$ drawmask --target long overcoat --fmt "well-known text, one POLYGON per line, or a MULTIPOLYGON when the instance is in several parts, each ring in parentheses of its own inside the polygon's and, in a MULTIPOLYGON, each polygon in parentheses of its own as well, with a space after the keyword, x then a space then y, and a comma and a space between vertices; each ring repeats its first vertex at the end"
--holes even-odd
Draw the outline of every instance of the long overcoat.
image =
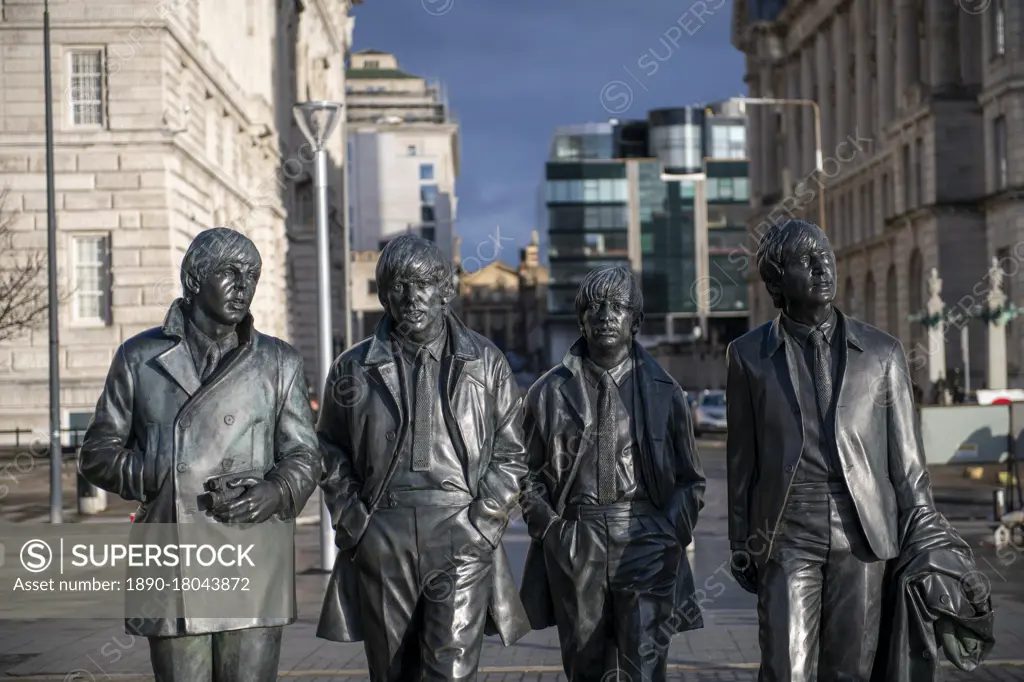
MULTIPOLYGON (((390 344, 391 322, 386 314, 371 337, 346 351, 335 362, 328 377, 317 429, 325 458, 323 487, 336 531, 338 552, 321 612, 317 637, 342 642, 364 641, 365 635, 360 614, 359 585, 351 555, 376 509, 389 503, 386 493, 409 418, 403 409, 396 361, 390 344)), ((494 578, 485 633, 498 634, 507 646, 531 631, 501 539, 511 514, 518 505, 521 484, 527 472, 523 434, 522 397, 505 356, 489 340, 466 327, 453 313, 446 314, 449 350, 441 362, 446 391, 440 396, 445 422, 463 466, 470 493, 476 498, 469 508, 469 519, 494 548, 494 578)))
MULTIPOLYGON (((238 325, 239 347, 225 356, 212 376, 202 384, 184 337, 185 311, 180 298, 172 304, 163 325, 130 338, 117 349, 81 449, 80 470, 88 482, 139 504, 134 524, 220 524, 201 508, 206 479, 226 474, 259 471, 282 487, 285 506, 275 516, 285 520, 296 517, 318 484, 322 464, 313 423, 302 359, 295 349, 279 339, 256 332, 250 314, 238 325)), ((182 618, 126 618, 127 632, 143 636, 170 636, 283 625, 295 621, 294 555, 275 556, 256 548, 261 573, 277 576, 275 586, 266 585, 264 593, 241 594, 246 598, 265 599, 276 616, 263 618, 211 617, 201 601, 211 597, 203 591, 178 591, 182 618), (205 617, 188 617, 198 611, 205 617)), ((180 577, 188 577, 185 567, 179 567, 180 577)))

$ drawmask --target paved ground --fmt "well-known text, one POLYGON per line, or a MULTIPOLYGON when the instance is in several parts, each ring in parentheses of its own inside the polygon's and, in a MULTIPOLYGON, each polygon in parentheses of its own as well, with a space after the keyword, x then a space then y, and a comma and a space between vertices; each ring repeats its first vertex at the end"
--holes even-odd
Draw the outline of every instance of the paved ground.
MULTIPOLYGON (((698 586, 707 590, 705 629, 674 638, 671 649, 671 680, 747 682, 755 680, 758 657, 753 597, 741 591, 728 579, 723 451, 720 442, 703 442, 702 453, 709 481, 708 502, 700 521, 691 558, 698 586)), ((124 634, 119 620, 70 620, 0 621, 0 676, 25 680, 150 680, 147 642, 124 634)), ((362 645, 329 643, 315 638, 316 621, 326 576, 306 570, 319 564, 317 527, 301 526, 297 538, 297 567, 305 571, 297 577, 300 621, 286 630, 281 665, 281 680, 367 680, 362 645)), ((985 522, 965 521, 955 523, 976 548, 979 567, 991 585, 997 616, 997 645, 988 665, 970 675, 951 670, 945 680, 988 682, 1024 679, 1024 598, 1024 562, 1015 551, 997 553, 984 544, 990 534, 985 522)), ((490 637, 485 644, 480 681, 561 680, 557 635, 553 629, 533 633, 508 649, 490 637)), ((32 514, 13 513, 8 517, 36 519, 39 508, 46 509, 45 501, 27 502, 32 476, 25 476, 8 492, 8 500, 18 500, 19 510, 31 509, 32 514)), ((520 524, 506 535, 506 545, 514 570, 520 570, 529 540, 520 524)), ((110 514, 124 518, 131 507, 115 504, 110 514)), ((12 505, 0 509, 0 520, 6 510, 15 511, 12 505)), ((958 508, 949 508, 949 516, 956 517, 958 508)))

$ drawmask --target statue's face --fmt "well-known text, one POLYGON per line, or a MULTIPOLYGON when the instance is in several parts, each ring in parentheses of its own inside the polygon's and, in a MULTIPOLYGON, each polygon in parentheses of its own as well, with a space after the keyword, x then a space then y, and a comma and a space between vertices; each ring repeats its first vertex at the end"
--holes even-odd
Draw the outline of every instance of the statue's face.
POLYGON ((784 297, 788 305, 806 308, 830 305, 836 296, 836 277, 835 258, 826 235, 820 229, 814 228, 810 234, 811 238, 801 241, 786 260, 781 285, 784 297))
POLYGON ((195 304, 210 318, 223 325, 236 325, 242 321, 248 313, 260 275, 259 269, 255 266, 237 262, 227 262, 220 265, 206 277, 194 298, 195 304))
POLYGON ((584 312, 582 319, 583 332, 589 347, 608 351, 625 346, 631 342, 633 334, 633 316, 629 301, 624 298, 610 297, 610 298, 592 301, 584 312))
POLYGON ((424 279, 400 278, 393 282, 386 293, 388 311, 400 333, 416 343, 426 342, 436 337, 442 327, 446 302, 441 285, 424 279))

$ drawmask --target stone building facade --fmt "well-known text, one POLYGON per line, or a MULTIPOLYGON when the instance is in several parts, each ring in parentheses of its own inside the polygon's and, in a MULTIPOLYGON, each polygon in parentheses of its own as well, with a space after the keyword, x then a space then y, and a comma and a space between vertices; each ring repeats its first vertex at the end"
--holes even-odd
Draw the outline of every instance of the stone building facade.
MULTIPOLYGON (((737 0, 734 6, 733 44, 747 55, 746 81, 751 96, 814 100, 820 107, 822 167, 816 171, 814 109, 805 105, 756 105, 749 107, 752 172, 750 251, 770 223, 795 215, 818 221, 820 202, 824 201, 826 230, 836 250, 842 308, 899 337, 912 357, 914 379, 922 386, 927 382, 927 330, 907 317, 923 310, 927 299, 925 280, 932 267, 939 271, 946 308, 985 302, 987 266, 994 255, 1004 258, 1008 287, 1019 291, 1022 228, 1024 211, 1016 190, 1024 183, 1024 162, 1007 141, 1023 139, 1024 119, 1022 84, 1014 75, 1024 64, 1024 5, 1004 0, 977 2, 942 0, 737 0)), ((986 376, 987 336, 982 321, 968 323, 972 387, 982 387, 986 376)), ((750 258, 752 325, 759 325, 776 314, 750 258)), ((1011 324, 1009 346, 1011 385, 1024 381, 1018 361, 1024 342, 1021 323, 1011 324)), ((959 331, 947 332, 947 368, 962 367, 959 331)))
MULTIPOLYGON (((59 311, 62 424, 66 427, 84 427, 92 412, 115 348, 128 337, 162 323, 169 303, 180 294, 179 265, 189 242, 199 231, 215 225, 230 225, 250 235, 261 251, 264 269, 252 310, 259 330, 294 342, 304 351, 311 380, 316 379, 315 333, 313 242, 308 150, 291 117, 295 100, 344 98, 344 59, 351 32, 350 1, 293 3, 262 0, 230 5, 209 0, 164 0, 144 7, 124 0, 51 0, 58 276, 63 296, 59 311)), ((8 187, 17 225, 17 248, 45 250, 47 241, 42 24, 42 1, 4 0, 0 24, 0 187, 8 187)), ((45 428, 48 421, 48 337, 45 319, 39 328, 0 347, 0 429, 45 428)), ((339 206, 343 138, 336 134, 331 153, 339 206)))

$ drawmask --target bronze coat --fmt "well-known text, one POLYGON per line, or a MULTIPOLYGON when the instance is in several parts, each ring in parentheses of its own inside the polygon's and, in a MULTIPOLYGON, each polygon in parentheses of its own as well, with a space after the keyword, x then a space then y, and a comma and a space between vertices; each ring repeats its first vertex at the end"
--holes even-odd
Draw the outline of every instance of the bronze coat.
MULTIPOLYGON (((162 327, 150 329, 125 341, 116 351, 81 450, 80 468, 84 477, 97 486, 140 504, 133 523, 220 523, 197 508, 207 478, 228 473, 262 469, 265 478, 277 481, 288 494, 280 517, 295 518, 315 489, 320 475, 320 461, 301 355, 284 341, 256 332, 250 315, 238 325, 239 347, 223 359, 212 377, 202 385, 184 338, 184 312, 180 298, 172 304, 162 327)), ((292 609, 290 618, 243 619, 227 618, 127 619, 128 631, 143 636, 193 634, 288 624, 295 620, 294 576, 281 563, 282 585, 292 609)), ((188 599, 203 599, 203 592, 182 593, 188 613, 188 599)))
MULTIPOLYGON (((335 362, 327 379, 317 430, 324 453, 324 480, 320 483, 332 515, 338 553, 323 604, 317 636, 331 641, 363 641, 365 637, 359 612, 359 586, 350 551, 357 545, 376 507, 386 503, 385 496, 409 415, 403 413, 397 366, 390 346, 391 319, 385 315, 372 336, 346 351, 335 362)), ((499 634, 506 646, 516 641, 530 630, 501 540, 511 513, 518 504, 521 481, 527 472, 522 430, 522 398, 505 356, 490 341, 465 326, 454 314, 448 313, 449 352, 443 357, 441 371, 449 390, 441 397, 444 420, 463 465, 470 492, 476 499, 469 507, 470 520, 495 548, 492 597, 488 606, 487 634, 499 634)))
MULTIPOLYGON (((524 569, 521 596, 534 630, 556 625, 541 540, 548 528, 563 512, 581 457, 595 440, 598 426, 596 410, 587 397, 582 361, 585 341, 581 338, 570 348, 561 364, 550 370, 531 387, 527 395, 526 418, 530 471, 523 496, 523 506, 532 540, 524 569)), ((684 550, 691 540, 703 500, 706 482, 696 446, 690 412, 681 388, 639 344, 633 343, 638 366, 634 380, 641 391, 644 419, 636 427, 642 444, 645 438, 650 447, 641 447, 639 457, 641 475, 651 501, 664 512, 675 528, 684 552, 679 568, 672 624, 675 632, 703 628, 700 605, 695 600, 694 578, 684 550)))
MULTIPOLYGON (((897 557, 900 549, 899 523, 902 517, 916 507, 934 507, 930 481, 916 423, 916 410, 905 352, 898 340, 872 326, 837 311, 846 337, 836 340, 840 354, 840 375, 836 390, 835 429, 841 468, 872 551, 883 561, 897 557)), ((729 536, 733 549, 747 549, 759 565, 770 556, 775 534, 803 450, 803 414, 817 419, 815 405, 801 405, 797 396, 795 366, 802 360, 785 340, 779 317, 732 342, 727 350, 727 380, 729 536)))

